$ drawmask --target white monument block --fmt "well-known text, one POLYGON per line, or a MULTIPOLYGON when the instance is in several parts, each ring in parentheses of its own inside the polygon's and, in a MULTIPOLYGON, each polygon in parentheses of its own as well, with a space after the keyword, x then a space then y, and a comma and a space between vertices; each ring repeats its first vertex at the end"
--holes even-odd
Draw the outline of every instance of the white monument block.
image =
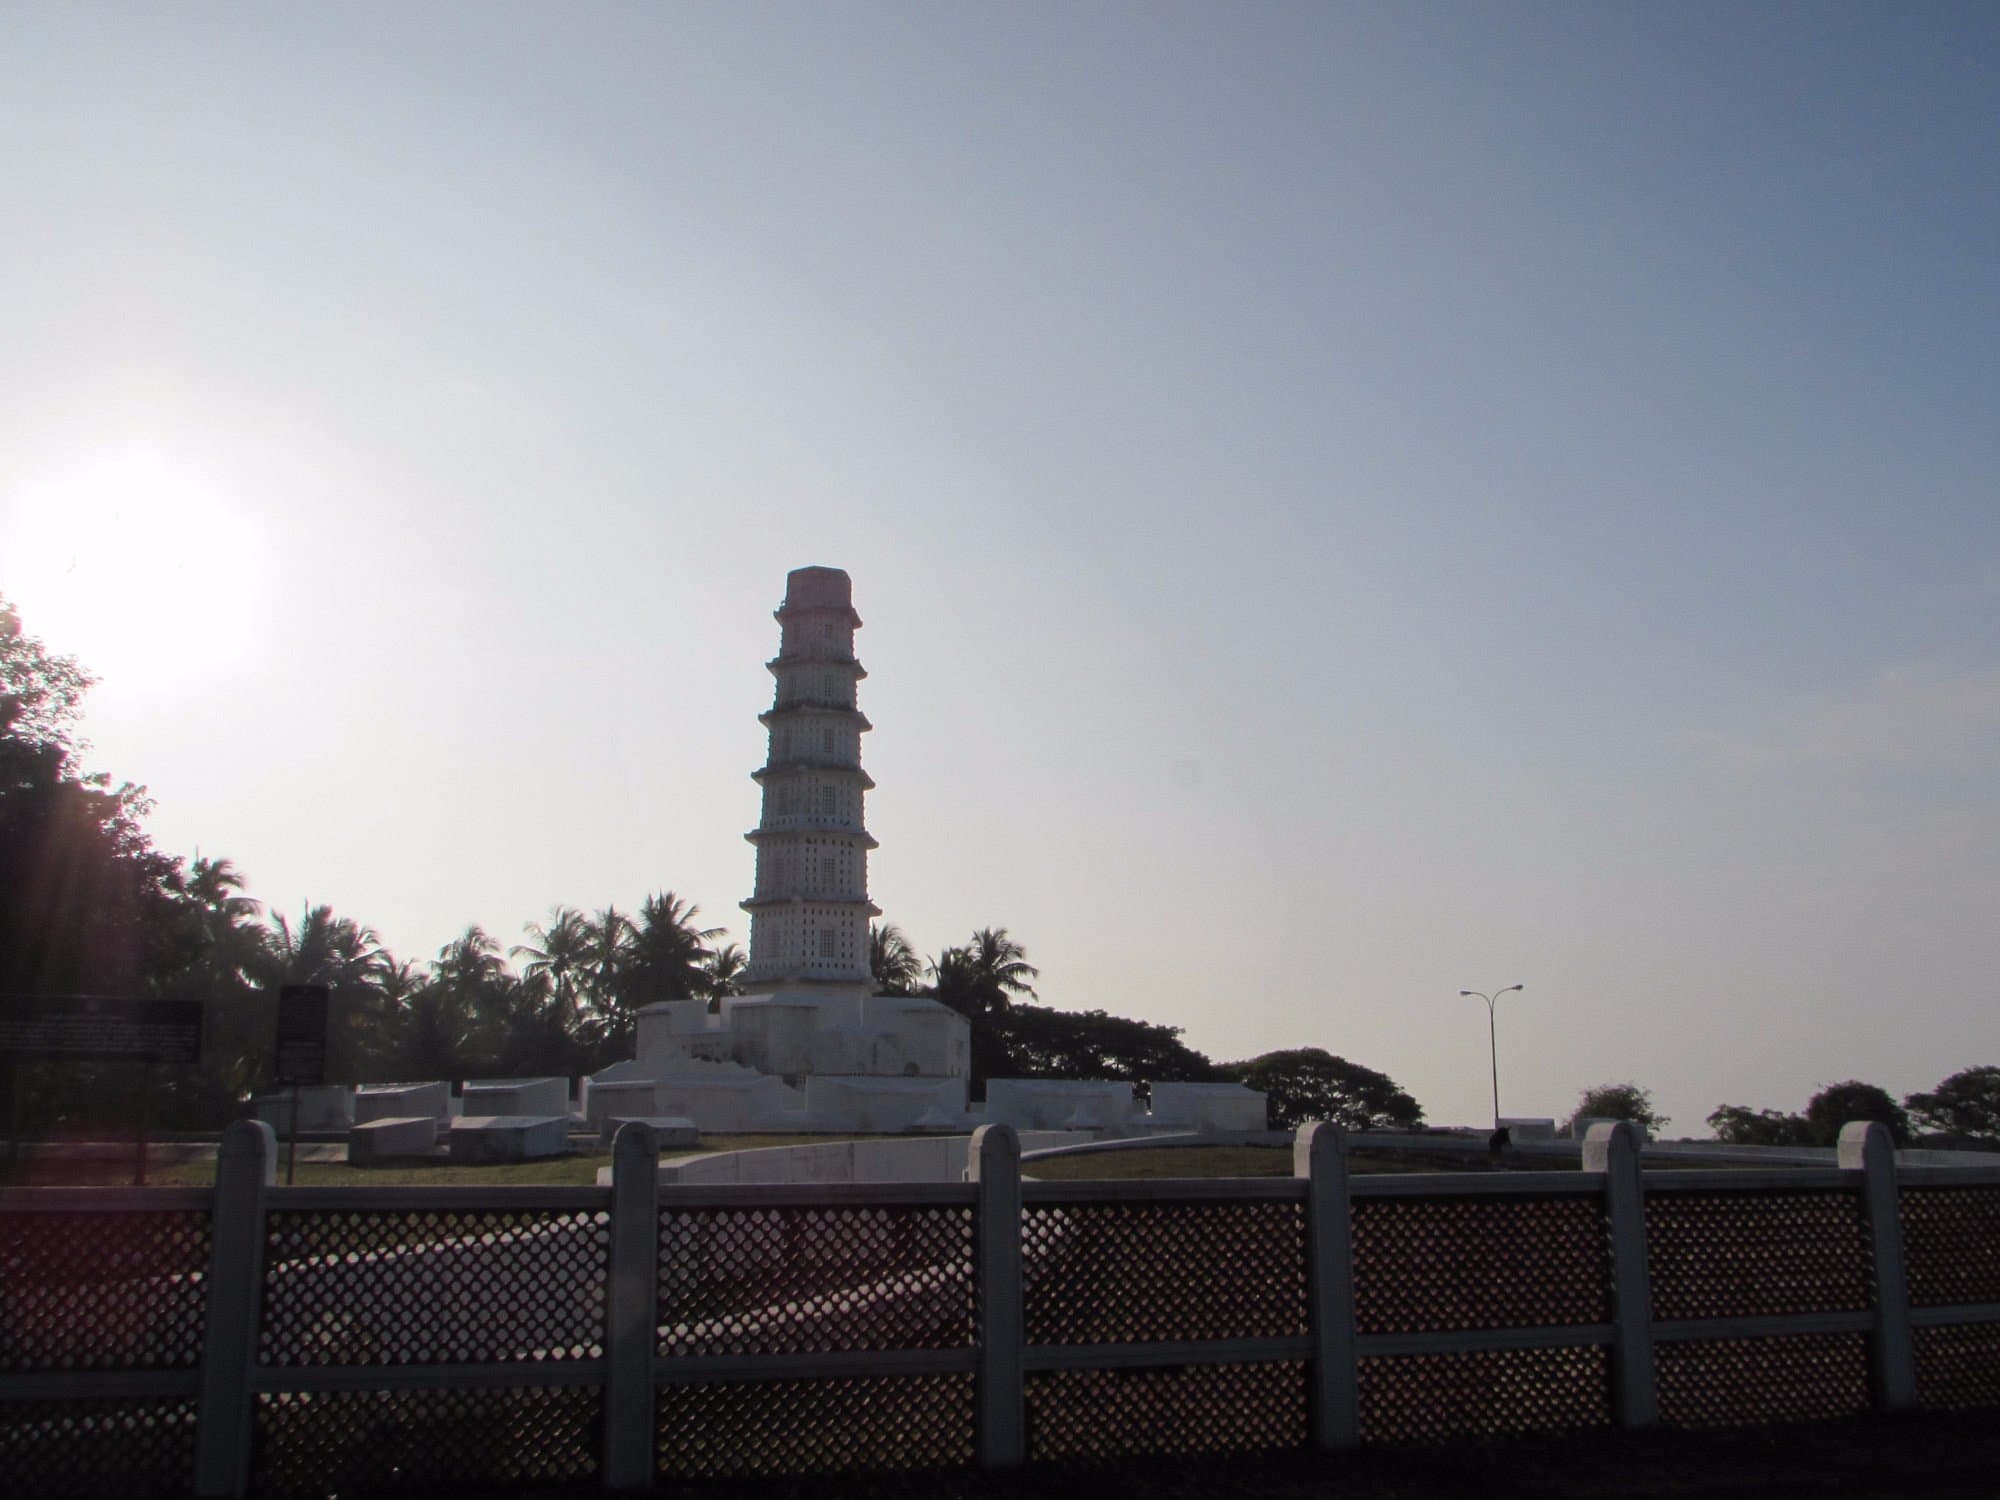
POLYGON ((375 1119, 425 1117, 441 1122, 449 1118, 451 1101, 449 1083, 442 1081, 387 1084, 360 1087, 355 1093, 353 1115, 355 1123, 364 1123, 375 1119))
POLYGON ((569 1112, 569 1086, 566 1077, 466 1081, 461 1088, 462 1112, 469 1115, 496 1116, 533 1115, 537 1116, 564 1115, 569 1112))
POLYGON ((349 1130, 347 1138, 347 1160, 350 1165, 366 1165, 389 1160, 430 1157, 435 1154, 437 1146, 437 1121, 427 1116, 404 1118, 383 1118, 357 1124, 349 1130))
POLYGON ((585 1112, 588 1123, 602 1131, 607 1120, 614 1117, 631 1118, 649 1118, 657 1115, 655 1079, 649 1076, 642 1078, 626 1078, 613 1081, 591 1081, 586 1095, 585 1112))
MULTIPOLYGON (((297 1128, 300 1133, 335 1133, 345 1131, 355 1118, 354 1090, 345 1085, 303 1086, 297 1089, 297 1128)), ((280 1137, 288 1137, 293 1127, 293 1090, 287 1089, 257 1097, 253 1103, 256 1118, 271 1126, 280 1137)))
POLYGON ((570 1121, 568 1115, 539 1117, 527 1116, 461 1116, 452 1120, 449 1127, 450 1157, 454 1164, 501 1164, 566 1155, 568 1148, 570 1121))

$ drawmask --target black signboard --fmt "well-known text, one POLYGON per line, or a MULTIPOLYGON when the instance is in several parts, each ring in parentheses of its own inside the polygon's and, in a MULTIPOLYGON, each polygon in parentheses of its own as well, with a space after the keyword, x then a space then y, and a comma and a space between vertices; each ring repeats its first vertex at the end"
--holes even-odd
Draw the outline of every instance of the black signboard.
POLYGON ((325 985, 287 985, 280 989, 277 1011, 275 1081, 280 1086, 313 1086, 325 1083, 325 1052, 329 991, 325 985))
POLYGON ((54 1061, 83 1062, 119 1061, 192 1064, 200 1061, 203 1006, 199 1000, 148 1000, 107 997, 48 997, 0 996, 0 1063, 54 1061))

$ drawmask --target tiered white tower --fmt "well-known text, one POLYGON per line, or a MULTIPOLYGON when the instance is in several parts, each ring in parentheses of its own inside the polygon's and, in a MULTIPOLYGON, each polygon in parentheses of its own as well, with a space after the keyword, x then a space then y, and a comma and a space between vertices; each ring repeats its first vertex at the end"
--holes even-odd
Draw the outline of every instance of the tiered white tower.
POLYGON ((754 894, 740 904, 751 918, 745 992, 752 995, 805 989, 857 1000, 872 990, 868 924, 879 912, 868 897, 867 859, 876 842, 864 828, 864 795, 875 783, 860 766, 860 736, 872 727, 857 706, 857 684, 867 674, 854 655, 854 634, 862 623, 851 603, 851 580, 840 568, 806 567, 788 573, 786 596, 774 614, 781 628, 779 653, 766 665, 776 679, 773 707, 758 717, 769 731, 766 762, 753 776, 763 792, 759 827, 745 836, 757 849, 754 894))

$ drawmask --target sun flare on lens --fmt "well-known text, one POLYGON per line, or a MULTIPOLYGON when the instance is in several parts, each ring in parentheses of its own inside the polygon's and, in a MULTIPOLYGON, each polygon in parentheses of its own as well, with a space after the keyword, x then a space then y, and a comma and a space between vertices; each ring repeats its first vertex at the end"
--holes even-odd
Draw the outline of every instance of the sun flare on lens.
POLYGON ((159 690, 234 658, 246 641, 254 571, 254 548, 241 523, 208 491, 152 455, 135 454, 27 486, 17 498, 17 527, 0 554, 0 591, 19 608, 24 627, 57 651, 72 654, 110 690, 159 690))

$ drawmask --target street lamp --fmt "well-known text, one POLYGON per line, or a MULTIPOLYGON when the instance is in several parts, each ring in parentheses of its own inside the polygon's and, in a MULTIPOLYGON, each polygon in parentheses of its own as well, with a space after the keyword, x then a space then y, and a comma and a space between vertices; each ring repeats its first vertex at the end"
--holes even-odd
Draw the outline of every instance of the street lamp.
POLYGON ((1491 1053, 1494 1118, 1494 1128, 1496 1132, 1500 1129, 1500 1114, 1497 1075, 1497 1027, 1495 1019, 1495 1006, 1499 995, 1523 990, 1523 984, 1515 984, 1489 994, 1471 990, 1460 990, 1460 996, 1475 996, 1485 1001, 1489 1012, 1489 1040, 1491 1053))

